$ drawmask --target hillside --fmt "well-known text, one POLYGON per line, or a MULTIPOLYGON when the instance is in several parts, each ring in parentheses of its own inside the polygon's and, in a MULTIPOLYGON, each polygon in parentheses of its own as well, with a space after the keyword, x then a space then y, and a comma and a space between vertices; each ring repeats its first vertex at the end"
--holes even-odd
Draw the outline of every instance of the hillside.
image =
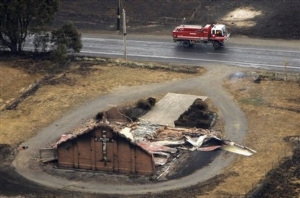
MULTIPOLYGON (((170 34, 174 27, 180 24, 184 16, 188 23, 205 25, 207 23, 214 23, 218 22, 227 24, 232 35, 244 35, 254 37, 275 38, 296 39, 300 39, 300 32, 296 30, 300 23, 300 14, 299 10, 300 4, 300 0, 277 0, 269 1, 263 0, 257 1, 241 0, 237 1, 227 0, 190 0, 186 1, 180 0, 129 0, 121 0, 121 8, 126 9, 127 27, 127 32, 130 33, 163 34, 170 34)), ((68 21, 72 21, 81 31, 116 31, 117 21, 117 14, 118 0, 105 0, 105 1, 91 0, 87 1, 83 0, 61 0, 61 4, 53 25, 56 27, 68 21)))

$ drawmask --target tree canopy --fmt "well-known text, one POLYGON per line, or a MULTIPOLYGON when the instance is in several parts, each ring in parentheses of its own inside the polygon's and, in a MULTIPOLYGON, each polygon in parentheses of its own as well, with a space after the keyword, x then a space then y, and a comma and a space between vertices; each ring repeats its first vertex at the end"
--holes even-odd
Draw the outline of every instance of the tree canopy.
POLYGON ((23 43, 24 43, 29 31, 36 32, 43 28, 45 24, 52 21, 55 13, 58 9, 59 4, 59 0, 4 0, 0 0, 0 43, 3 47, 7 47, 14 53, 21 52, 23 43))
POLYGON ((75 52, 80 52, 80 50, 82 47, 81 39, 81 35, 77 30, 73 23, 68 22, 61 27, 56 30, 52 31, 52 36, 51 41, 55 46, 64 45, 67 49, 71 49, 75 52))
POLYGON ((81 36, 81 35, 73 24, 69 22, 64 25, 56 30, 52 31, 51 36, 50 42, 52 43, 54 48, 52 52, 52 56, 55 62, 62 62, 66 60, 68 51, 71 51, 79 53, 82 47, 81 36))

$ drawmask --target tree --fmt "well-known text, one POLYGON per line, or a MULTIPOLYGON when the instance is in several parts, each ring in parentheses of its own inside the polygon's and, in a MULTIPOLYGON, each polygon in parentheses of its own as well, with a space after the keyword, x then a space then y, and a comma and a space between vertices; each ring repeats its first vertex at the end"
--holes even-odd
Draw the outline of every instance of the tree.
POLYGON ((68 51, 71 51, 79 53, 82 47, 81 36, 81 35, 73 24, 69 22, 64 25, 60 28, 51 32, 51 43, 53 44, 54 48, 52 53, 54 60, 58 61, 59 62, 63 61, 67 57, 66 55, 68 51))
POLYGON ((75 52, 79 53, 82 47, 81 36, 81 35, 73 24, 74 23, 68 22, 60 28, 56 30, 52 31, 52 36, 51 41, 54 45, 55 46, 64 45, 68 48, 66 49, 72 50, 75 52))
POLYGON ((60 44, 62 45, 58 45, 56 49, 51 52, 51 56, 54 62, 58 63, 59 65, 67 61, 67 49, 66 45, 60 44))
POLYGON ((59 0, 4 0, 0 0, 0 42, 4 47, 8 47, 13 53, 21 52, 23 44, 29 32, 37 32, 43 28, 46 24, 52 21, 55 13, 58 9, 59 4, 59 0))
POLYGON ((50 35, 51 34, 47 33, 41 35, 37 33, 35 34, 34 35, 33 43, 35 52, 36 53, 38 54, 40 52, 45 53, 47 48, 50 41, 50 35))

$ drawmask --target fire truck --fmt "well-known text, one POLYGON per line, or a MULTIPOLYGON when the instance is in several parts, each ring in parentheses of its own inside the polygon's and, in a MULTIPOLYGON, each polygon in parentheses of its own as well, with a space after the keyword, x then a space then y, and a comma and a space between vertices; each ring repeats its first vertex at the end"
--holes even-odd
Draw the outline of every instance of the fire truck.
POLYGON ((212 43, 214 48, 217 49, 224 45, 224 43, 228 40, 230 35, 227 31, 226 26, 223 24, 208 24, 204 26, 205 27, 198 25, 182 25, 178 26, 174 29, 172 33, 174 43, 175 42, 179 42, 185 47, 190 47, 197 43, 212 43))

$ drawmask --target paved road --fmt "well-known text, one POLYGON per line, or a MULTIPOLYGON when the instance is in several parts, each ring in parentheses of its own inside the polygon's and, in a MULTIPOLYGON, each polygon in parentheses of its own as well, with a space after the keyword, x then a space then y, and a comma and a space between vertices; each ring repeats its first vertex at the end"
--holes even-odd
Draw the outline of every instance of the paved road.
MULTIPOLYGON (((132 35, 128 35, 126 41, 126 55, 129 60, 154 60, 168 62, 181 62, 195 64, 218 63, 235 66, 276 70, 300 71, 300 41, 296 40, 292 40, 288 41, 284 40, 253 39, 242 37, 233 37, 227 42, 223 48, 216 50, 213 48, 211 44, 198 44, 191 48, 185 48, 178 43, 174 43, 171 36, 132 35)), ((108 35, 103 34, 99 35, 83 34, 82 39, 83 47, 81 51, 82 55, 113 57, 120 57, 124 58, 124 44, 123 35, 112 34, 108 35)), ((32 45, 33 37, 29 37, 25 45, 25 49, 33 49, 32 45)))
MULTIPOLYGON (((132 59, 154 60, 153 59, 161 60, 171 62, 182 62, 187 61, 191 63, 205 63, 209 62, 216 63, 220 63, 230 65, 236 65, 241 67, 264 68, 275 70, 281 70, 285 69, 285 65, 287 65, 288 70, 296 71, 300 71, 300 41, 293 41, 293 44, 289 41, 275 40, 276 43, 272 45, 268 44, 268 40, 261 40, 260 45, 255 45, 255 40, 249 39, 231 38, 222 49, 215 50, 211 44, 198 44, 191 48, 185 48, 178 43, 172 42, 172 37, 161 37, 158 39, 152 36, 151 38, 147 37, 141 38, 138 40, 133 40, 130 36, 126 41, 126 50, 127 58, 132 59)), ((118 57, 124 57, 124 44, 122 36, 105 36, 97 37, 89 35, 83 35, 82 39, 83 45, 82 54, 101 56, 118 57)))

